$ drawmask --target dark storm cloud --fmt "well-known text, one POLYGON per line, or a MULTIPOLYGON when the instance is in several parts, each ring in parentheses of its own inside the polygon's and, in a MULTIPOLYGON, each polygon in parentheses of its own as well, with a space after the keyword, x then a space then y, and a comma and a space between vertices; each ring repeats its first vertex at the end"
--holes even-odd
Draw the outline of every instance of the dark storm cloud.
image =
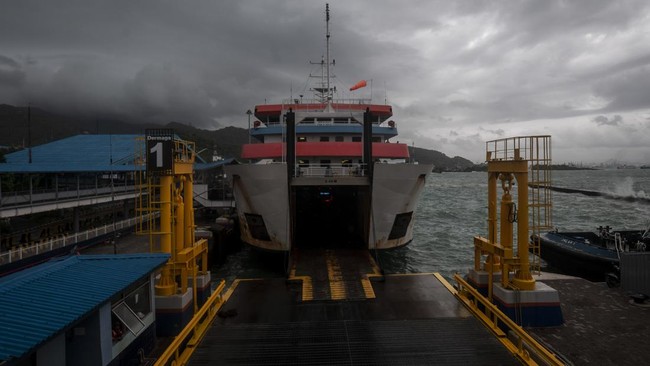
POLYGON ((620 125, 623 121, 623 119, 620 115, 616 115, 611 118, 611 119, 603 115, 599 115, 593 119, 593 122, 600 126, 607 125, 612 126, 616 126, 620 125))
MULTIPOLYGON (((331 0, 331 48, 339 98, 374 98, 375 103, 386 100, 394 106, 401 137, 432 144, 426 147, 472 150, 481 144, 471 143, 517 132, 569 133, 565 128, 593 125, 601 115, 619 114, 627 127, 640 129, 631 113, 650 108, 649 5, 645 0, 507 1, 353 1, 331 0), (372 86, 349 94, 348 87, 361 79, 372 80, 372 86)), ((229 125, 246 126, 245 111, 260 103, 278 103, 290 97, 311 97, 309 74, 320 71, 308 61, 318 62, 325 53, 324 2, 243 0, 209 1, 132 1, 70 0, 49 2, 25 0, 4 4, 0 17, 0 102, 25 106, 27 102, 63 112, 110 115, 133 121, 164 123, 172 120, 209 128, 229 125)), ((612 124, 604 124, 588 133, 603 133, 612 124)))
POLYGON ((13 88, 18 87, 24 83, 25 77, 25 73, 17 62, 11 58, 0 55, 0 88, 13 88))

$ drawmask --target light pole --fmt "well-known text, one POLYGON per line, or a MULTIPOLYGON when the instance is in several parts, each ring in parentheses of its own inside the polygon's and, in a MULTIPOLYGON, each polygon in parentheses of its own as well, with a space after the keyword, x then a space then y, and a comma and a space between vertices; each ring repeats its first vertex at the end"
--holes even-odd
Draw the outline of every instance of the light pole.
POLYGON ((251 141, 251 124, 250 126, 251 117, 252 113, 250 109, 245 113, 248 115, 248 130, 249 138, 248 142, 250 145, 251 141))

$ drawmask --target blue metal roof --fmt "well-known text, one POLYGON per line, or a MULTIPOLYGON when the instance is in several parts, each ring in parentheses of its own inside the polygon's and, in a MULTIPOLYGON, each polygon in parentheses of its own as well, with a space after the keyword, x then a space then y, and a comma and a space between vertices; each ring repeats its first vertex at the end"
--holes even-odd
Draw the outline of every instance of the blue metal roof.
MULTIPOLYGON (((140 149, 144 150, 144 135, 128 134, 124 135, 77 135, 37 146, 32 147, 32 163, 29 163, 29 151, 25 149, 5 155, 6 163, 0 163, 0 173, 60 173, 107 172, 129 172, 146 169, 144 165, 135 165, 135 158, 140 149)), ((201 158, 197 156, 197 164, 202 164, 201 158)))
POLYGON ((4 277, 0 279, 0 361, 23 355, 69 327, 95 309, 132 284, 142 279, 167 262, 169 255, 159 253, 112 255, 79 255, 56 259, 35 267, 4 277))
MULTIPOLYGON (((98 172, 121 171, 134 171, 136 167, 134 161, 136 150, 138 143, 143 144, 144 140, 136 140, 143 135, 77 135, 37 146, 32 147, 32 163, 29 163, 29 153, 27 148, 10 154, 5 154, 6 164, 0 164, 0 172, 98 172)), ((142 170, 144 167, 138 166, 142 170)))

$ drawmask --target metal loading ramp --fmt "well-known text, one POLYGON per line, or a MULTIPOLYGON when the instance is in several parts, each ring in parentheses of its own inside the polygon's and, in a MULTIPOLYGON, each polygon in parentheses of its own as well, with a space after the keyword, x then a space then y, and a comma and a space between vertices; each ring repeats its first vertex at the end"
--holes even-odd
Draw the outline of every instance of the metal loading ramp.
POLYGON ((190 365, 212 365, 216 364, 253 365, 435 365, 518 365, 518 361, 512 356, 473 318, 440 318, 413 320, 372 320, 306 321, 298 322, 254 324, 250 323, 216 326, 208 333, 190 361, 190 365))
MULTIPOLYGON (((343 291, 354 295, 348 298, 321 300, 305 297, 303 292, 311 287, 304 284, 311 279, 299 262, 293 278, 235 280, 221 308, 221 317, 217 318, 190 358, 188 365, 236 364, 275 365, 312 365, 325 364, 358 365, 440 364, 449 365, 514 365, 520 363, 454 296, 436 274, 417 274, 380 276, 369 255, 365 255, 370 266, 363 262, 359 267, 371 270, 357 280, 370 279, 372 297, 360 298, 359 291, 343 291)), ((326 253, 315 251, 300 254, 300 262, 317 263, 318 259, 305 257, 324 255, 328 265, 339 263, 343 274, 351 273, 344 258, 331 258, 326 253)), ((340 279, 330 274, 330 286, 336 287, 340 279)))

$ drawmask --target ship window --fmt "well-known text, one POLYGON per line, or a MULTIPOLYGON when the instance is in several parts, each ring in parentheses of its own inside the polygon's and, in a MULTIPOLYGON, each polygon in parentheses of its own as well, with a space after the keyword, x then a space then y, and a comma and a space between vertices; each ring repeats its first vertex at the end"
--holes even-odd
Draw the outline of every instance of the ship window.
POLYGON ((298 137, 297 141, 300 142, 306 142, 307 140, 306 136, 298 136, 298 137))
POLYGON ((359 136, 353 136, 352 139, 353 142, 361 142, 361 137, 359 136))
POLYGON ((321 136, 320 138, 320 142, 329 142, 329 136, 321 136))
POLYGON ((335 136, 335 141, 338 142, 342 142, 344 141, 344 137, 342 136, 335 136))

